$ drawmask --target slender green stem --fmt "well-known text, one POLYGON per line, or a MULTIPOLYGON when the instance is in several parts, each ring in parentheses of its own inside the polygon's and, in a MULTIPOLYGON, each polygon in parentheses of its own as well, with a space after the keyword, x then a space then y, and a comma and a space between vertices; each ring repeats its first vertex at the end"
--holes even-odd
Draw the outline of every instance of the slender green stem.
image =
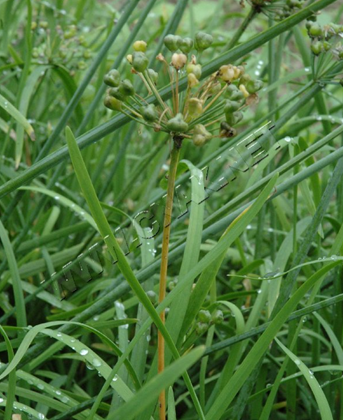
MULTIPOLYGON (((164 300, 166 293, 166 286, 168 262, 168 256, 170 236, 170 231, 173 203, 177 167, 179 159, 181 143, 179 139, 174 139, 173 149, 171 153, 170 168, 168 178, 168 182, 166 202, 164 218, 162 246, 160 278, 159 291, 159 304, 164 300)), ((165 366, 165 343, 162 334, 158 331, 158 372, 163 373, 165 366)), ((166 406, 166 402, 165 391, 163 390, 160 395, 159 400, 159 406, 160 420, 165 420, 166 406)), ((165 311, 163 310, 160 314, 161 321, 165 324, 165 311)))

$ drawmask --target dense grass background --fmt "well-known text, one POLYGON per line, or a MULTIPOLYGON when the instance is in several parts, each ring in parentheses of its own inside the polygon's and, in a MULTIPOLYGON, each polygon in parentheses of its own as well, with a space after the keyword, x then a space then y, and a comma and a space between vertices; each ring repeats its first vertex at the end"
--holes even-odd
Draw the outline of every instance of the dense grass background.
MULTIPOLYGON (((343 241, 343 160, 342 63, 329 52, 316 58, 311 52, 305 19, 316 13, 319 24, 342 23, 343 5, 332 0, 305 2, 288 17, 279 18, 286 1, 246 3, 218 1, 104 1, 88 0, 22 1, 0 0, 0 87, 0 257, 0 419, 29 419, 158 419, 157 399, 161 389, 167 389, 168 419, 337 420, 343 419, 343 332, 342 327, 343 305, 342 261, 343 241), (192 37, 200 29, 212 34, 215 43, 201 55, 204 77, 218 70, 221 65, 246 63, 246 70, 265 82, 257 103, 248 109, 237 129, 239 134, 230 140, 214 139, 200 149, 185 141, 181 153, 173 215, 167 297, 158 307, 157 300, 165 190, 171 144, 170 139, 105 108, 103 76, 112 66, 133 81, 126 58, 135 40, 144 39, 149 45, 148 55, 153 67, 158 69, 162 98, 170 98, 167 75, 159 68, 154 56, 165 51, 162 38, 170 32, 192 37), (269 156, 257 166, 244 152, 243 139, 258 137, 269 156), (157 327, 165 335, 167 370, 157 376, 157 327), (166 327, 159 323, 158 312, 167 307, 166 327), (223 178, 232 181, 222 189, 223 178)), ((338 35, 334 45, 339 52, 343 39, 338 35)))

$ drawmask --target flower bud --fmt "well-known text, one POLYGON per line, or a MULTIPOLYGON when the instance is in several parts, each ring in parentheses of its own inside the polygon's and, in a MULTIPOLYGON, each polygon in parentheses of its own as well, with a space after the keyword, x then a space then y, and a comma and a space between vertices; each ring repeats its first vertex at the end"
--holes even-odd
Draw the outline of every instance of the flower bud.
POLYGON ((39 26, 44 29, 47 29, 48 27, 49 26, 47 21, 41 21, 40 23, 39 21, 39 26))
POLYGON ((104 77, 104 83, 109 86, 111 87, 115 87, 119 86, 120 80, 120 74, 118 70, 114 69, 111 69, 104 77))
POLYGON ((255 93, 263 87, 263 82, 260 80, 249 80, 251 81, 247 82, 245 86, 247 91, 251 94, 255 93))
POLYGON ((135 41, 133 45, 133 49, 137 52, 145 52, 147 48, 147 43, 145 41, 141 40, 137 41, 135 41))
POLYGON ((197 79, 200 79, 202 72, 202 66, 199 64, 194 64, 190 63, 188 64, 187 65, 186 70, 188 74, 194 74, 197 79))
POLYGON ((80 61, 78 61, 77 65, 80 70, 82 70, 86 68, 86 63, 82 60, 80 61))
POLYGON ((185 54, 181 53, 175 53, 172 55, 172 59, 171 63, 174 67, 177 70, 181 70, 179 69, 183 68, 187 61, 187 57, 185 54))
POLYGON ((120 93, 124 96, 132 96, 135 92, 134 88, 130 80, 126 79, 124 79, 124 80, 120 82, 118 89, 120 93))
POLYGON ((193 73, 189 73, 191 74, 188 74, 187 79, 188 77, 188 84, 190 88, 192 88, 196 86, 197 84, 198 86, 199 81, 193 73))
POLYGON ((134 52, 132 56, 132 65, 135 70, 140 73, 144 72, 147 68, 149 63, 147 56, 142 52, 134 52))
POLYGON ((179 47, 182 52, 186 54, 187 54, 192 50, 193 46, 193 41, 191 38, 187 37, 182 39, 181 40, 179 43, 179 47))
POLYGON ((243 93, 234 85, 232 84, 228 86, 226 90, 226 95, 230 100, 237 101, 243 99, 244 97, 243 93))
POLYGON ((188 124, 184 121, 183 116, 181 113, 178 113, 177 115, 169 120, 167 124, 167 129, 171 132, 186 132, 188 129, 188 124))
POLYGON ((237 133, 235 129, 231 127, 228 123, 223 121, 220 126, 220 135, 218 135, 222 138, 229 138, 234 137, 237 133))
POLYGON ((158 118, 158 114, 154 104, 150 104, 149 105, 141 107, 140 109, 140 113, 141 113, 145 121, 149 122, 153 122, 157 120, 158 118))
POLYGON ((207 310, 200 310, 198 314, 198 318, 200 322, 207 323, 211 321, 211 313, 207 310))
POLYGON ((146 294, 151 302, 154 304, 157 303, 157 294, 152 290, 150 290, 146 292, 146 294))
POLYGON ((240 122, 243 118, 243 113, 240 111, 236 111, 232 113, 226 113, 225 115, 227 123, 231 126, 232 126, 240 122))
POLYGON ((121 111, 121 103, 119 100, 112 96, 108 95, 107 94, 104 100, 104 105, 108 108, 112 110, 121 111))
POLYGON ((155 85, 157 85, 158 77, 158 73, 156 72, 152 69, 148 69, 149 76, 152 81, 155 85))
POLYGON ((218 73, 219 73, 219 77, 225 82, 230 82, 234 80, 235 78, 235 72, 232 65, 224 65, 222 66, 221 66, 218 73))
POLYGON ((178 49, 180 44, 182 40, 181 37, 172 34, 168 34, 164 39, 164 44, 169 51, 174 52, 178 49))
POLYGON ((108 94, 113 97, 119 100, 120 101, 125 101, 126 99, 126 95, 122 95, 124 94, 120 92, 118 87, 114 87, 110 89, 109 88, 108 94))
POLYGON ((209 324, 199 322, 199 323, 196 324, 196 332, 198 335, 202 335, 203 334, 207 331, 209 326, 207 325, 209 324))
POLYGON ((194 45, 196 50, 200 52, 205 50, 210 47, 213 41, 213 37, 210 35, 204 32, 198 32, 195 37, 195 41, 194 45))
POLYGON ((241 84, 239 85, 239 89, 242 93, 245 98, 247 98, 249 95, 249 93, 246 88, 245 85, 241 84))
POLYGON ((37 27, 37 22, 33 21, 31 24, 31 30, 35 30, 37 27))
POLYGON ((235 101, 227 100, 225 102, 224 111, 225 115, 227 113, 231 113, 238 110, 240 107, 241 106, 239 102, 235 101))
POLYGON ((32 50, 32 56, 33 58, 37 58, 39 57, 39 53, 38 48, 34 47, 32 50))
POLYGON ((130 65, 131 64, 132 66, 133 59, 133 55, 132 54, 128 54, 126 57, 126 58, 130 65))
POLYGON ((314 55, 318 55, 322 52, 323 48, 323 46, 322 42, 318 41, 315 41, 311 43, 311 51, 312 51, 314 55))
POLYGON ((221 324, 224 320, 224 316, 222 311, 220 310, 215 310, 212 314, 212 323, 215 324, 221 324))
POLYGON ((204 136, 200 135, 194 134, 192 138, 193 144, 198 147, 200 147, 206 143, 206 140, 204 136))

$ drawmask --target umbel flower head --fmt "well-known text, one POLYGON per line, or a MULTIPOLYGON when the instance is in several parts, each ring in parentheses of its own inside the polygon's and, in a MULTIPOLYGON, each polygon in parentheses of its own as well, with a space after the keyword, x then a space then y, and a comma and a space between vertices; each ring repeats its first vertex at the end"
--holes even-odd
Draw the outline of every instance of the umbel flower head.
POLYGON ((148 46, 146 42, 142 40, 134 41, 132 53, 127 56, 127 60, 131 67, 131 73, 142 81, 146 91, 146 95, 136 91, 131 81, 127 79, 122 79, 119 71, 113 68, 104 78, 104 82, 110 87, 107 91, 104 103, 107 108, 124 114, 144 125, 152 128, 156 131, 163 131, 169 133, 173 138, 184 139, 192 139, 195 146, 201 146, 216 137, 224 138, 233 137, 236 133, 235 127, 243 118, 245 108, 257 100, 257 92, 262 88, 262 82, 251 78, 245 71, 244 66, 236 66, 229 63, 218 68, 216 72, 203 78, 202 66, 199 62, 199 55, 211 46, 213 39, 211 35, 203 32, 198 32, 194 39, 171 34, 167 35, 164 39, 164 45, 170 52, 165 56, 160 53, 156 58, 157 62, 161 62, 170 80, 171 92, 171 99, 163 100, 157 87, 158 83, 158 72, 149 67, 148 46), (186 90, 181 92, 180 85, 180 79, 186 79, 186 90))

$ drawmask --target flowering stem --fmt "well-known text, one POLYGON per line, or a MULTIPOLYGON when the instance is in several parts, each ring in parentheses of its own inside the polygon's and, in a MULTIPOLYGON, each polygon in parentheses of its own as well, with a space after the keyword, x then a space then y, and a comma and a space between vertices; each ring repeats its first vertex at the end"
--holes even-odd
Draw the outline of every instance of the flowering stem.
MULTIPOLYGON (((181 138, 173 138, 173 148, 171 154, 170 166, 168 178, 168 183, 164 218, 162 246, 161 263, 160 275, 159 294, 159 303, 164 300, 166 293, 167 267, 168 267, 168 257, 170 234, 170 229, 172 213, 174 193, 177 167, 179 159, 181 144, 181 138)), ((164 371, 165 363, 165 346, 164 339, 159 330, 158 332, 158 373, 162 373, 164 371)), ((165 389, 160 393, 159 400, 159 416, 160 420, 165 420, 166 406, 165 389)), ((161 311, 160 317, 163 323, 165 323, 165 311, 161 311)))

